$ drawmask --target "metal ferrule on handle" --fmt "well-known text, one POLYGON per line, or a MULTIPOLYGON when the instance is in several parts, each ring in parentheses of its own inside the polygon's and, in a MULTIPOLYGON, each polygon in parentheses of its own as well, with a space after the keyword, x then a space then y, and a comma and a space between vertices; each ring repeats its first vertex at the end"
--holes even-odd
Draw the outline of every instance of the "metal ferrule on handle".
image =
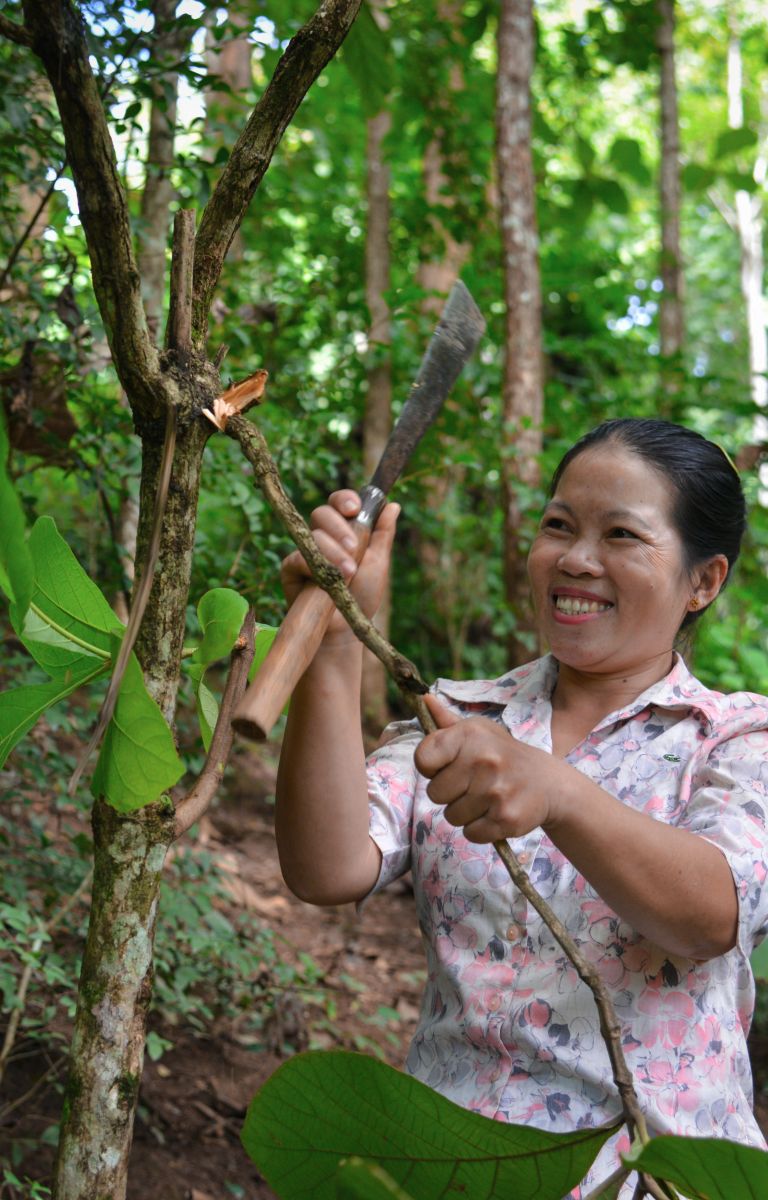
POLYGON ((387 501, 384 492, 373 484, 367 484, 358 493, 362 502, 361 509, 354 521, 355 525, 364 527, 372 531, 387 501))

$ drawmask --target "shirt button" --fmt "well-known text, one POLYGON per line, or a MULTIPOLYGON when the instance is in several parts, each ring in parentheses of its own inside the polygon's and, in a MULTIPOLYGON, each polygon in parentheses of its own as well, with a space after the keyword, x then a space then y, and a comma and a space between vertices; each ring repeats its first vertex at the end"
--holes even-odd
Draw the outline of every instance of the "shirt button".
POLYGON ((523 851, 517 855, 519 863, 523 865, 527 865, 531 858, 531 853, 527 851, 523 851))
POLYGON ((522 931, 519 925, 513 923, 508 926, 506 933, 507 940, 511 941, 515 941, 520 938, 522 931))
POLYGON ((498 993, 493 994, 488 1001, 488 1007, 491 1012, 495 1012, 499 1009, 501 1002, 501 998, 498 993))

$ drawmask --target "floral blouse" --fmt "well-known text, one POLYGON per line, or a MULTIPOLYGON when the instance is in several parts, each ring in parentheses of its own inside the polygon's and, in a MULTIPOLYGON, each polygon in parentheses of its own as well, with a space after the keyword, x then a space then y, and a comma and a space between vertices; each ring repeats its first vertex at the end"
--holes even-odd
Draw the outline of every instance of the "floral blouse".
MULTIPOLYGON (((723 1137, 758 1146, 766 1145, 752 1114, 752 1085, 746 1042, 755 999, 749 954, 768 929, 768 830, 768 698, 748 693, 720 694, 699 683, 678 656, 670 673, 626 707, 607 716, 566 758, 569 763, 629 807, 708 839, 724 853, 734 876, 740 912, 738 945, 724 956, 703 963, 676 957, 644 938, 610 908, 539 828, 509 843, 534 884, 605 979, 623 1027, 623 1047, 651 1132, 723 1137)), ((456 1103, 492 1118, 561 1132, 608 1123, 621 1112, 592 995, 537 914, 511 882, 492 845, 470 844, 429 799, 412 757, 422 734, 412 721, 389 727, 368 764, 372 837, 384 855, 377 890, 411 868, 429 973, 419 1023, 407 1060, 408 1071, 456 1103)), ((551 753, 551 700, 558 665, 549 655, 493 681, 454 682, 440 679, 434 689, 455 713, 500 721, 517 739, 551 753)), ((584 1195, 613 1171, 628 1143, 625 1129, 608 1142, 581 1187, 584 1195)))

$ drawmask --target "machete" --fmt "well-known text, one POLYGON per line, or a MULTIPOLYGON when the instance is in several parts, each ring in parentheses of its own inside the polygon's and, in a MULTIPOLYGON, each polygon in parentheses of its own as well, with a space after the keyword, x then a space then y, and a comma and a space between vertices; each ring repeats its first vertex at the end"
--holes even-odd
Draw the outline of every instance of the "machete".
MULTIPOLYGON (((485 321, 465 285, 458 280, 454 285, 420 366, 418 374, 369 484, 360 489, 362 508, 352 523, 358 537, 357 562, 361 560, 379 515, 387 501, 387 494, 402 472, 417 443, 434 420, 465 363, 475 348, 485 328, 485 321)), ((236 731, 257 741, 267 736, 293 690, 317 651, 334 609, 332 598, 315 584, 307 584, 290 608, 258 673, 235 710, 232 723, 236 731)))

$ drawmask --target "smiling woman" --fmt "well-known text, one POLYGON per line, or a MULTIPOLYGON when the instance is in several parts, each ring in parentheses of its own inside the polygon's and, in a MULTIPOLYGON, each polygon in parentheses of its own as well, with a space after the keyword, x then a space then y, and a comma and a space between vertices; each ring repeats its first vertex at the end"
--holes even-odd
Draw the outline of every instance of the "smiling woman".
MULTIPOLYGON (((650 1129, 764 1144, 753 1116, 746 1040, 754 996, 748 956, 768 925, 768 834, 768 699, 749 694, 724 695, 706 688, 689 673, 675 647, 677 634, 715 600, 736 561, 744 525, 744 503, 737 474, 722 450, 694 433, 661 421, 607 422, 571 449, 556 472, 528 566, 541 636, 550 648, 545 656, 494 681, 438 681, 428 702, 440 729, 424 738, 411 722, 386 731, 382 746, 365 763, 359 724, 360 647, 338 617, 293 698, 278 780, 277 834, 284 874, 295 893, 316 904, 360 900, 411 868, 429 968, 421 1020, 406 1064, 412 1073, 459 1104, 490 1117, 561 1132, 611 1122, 621 1111, 590 993, 535 912, 512 885, 491 844, 506 838, 536 885, 606 983, 622 1024, 621 1038, 650 1129)), ((375 612, 394 534, 397 506, 386 508, 356 575, 347 544, 359 500, 342 491, 313 516, 318 544, 345 572, 366 612, 375 612)), ((586 1194, 613 1171, 627 1138, 615 1136, 575 1195, 586 1194)), ((294 553, 283 564, 289 598, 307 578, 303 560, 294 553)))

